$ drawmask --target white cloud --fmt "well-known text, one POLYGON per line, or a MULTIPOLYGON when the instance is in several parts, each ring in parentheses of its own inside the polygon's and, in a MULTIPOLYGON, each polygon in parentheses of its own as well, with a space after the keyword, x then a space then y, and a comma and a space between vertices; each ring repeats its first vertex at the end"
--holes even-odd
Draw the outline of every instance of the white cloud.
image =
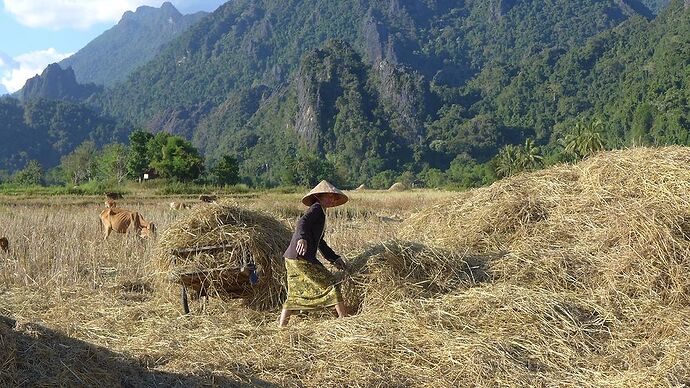
POLYGON ((116 23, 127 10, 135 10, 138 6, 145 5, 160 7, 162 0, 52 0, 3 0, 5 9, 9 13, 20 23, 29 27, 42 27, 56 29, 68 28, 79 29, 87 29, 95 24, 107 22, 116 23))
MULTIPOLYGON (((165 0, 32 0, 2 0, 6 12, 10 14, 20 23, 29 27, 41 27, 55 29, 69 28, 74 29, 87 29, 98 23, 117 23, 126 11, 135 11, 137 7, 144 5, 160 7, 165 0)), ((212 11, 225 1, 221 0, 177 0, 171 2, 183 13, 191 13, 200 10, 212 11)))
POLYGON ((43 72, 47 65, 57 62, 73 54, 70 53, 64 54, 58 52, 53 48, 23 54, 14 58, 10 58, 2 53, 0 53, 0 83, 5 89, 11 93, 15 92, 23 87, 27 79, 43 72))

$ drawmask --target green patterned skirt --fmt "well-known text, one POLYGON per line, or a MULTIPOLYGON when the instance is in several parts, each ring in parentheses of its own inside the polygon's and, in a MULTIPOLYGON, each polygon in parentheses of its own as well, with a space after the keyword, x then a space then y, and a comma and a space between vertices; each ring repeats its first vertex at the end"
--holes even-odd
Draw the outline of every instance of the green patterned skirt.
POLYGON ((284 259, 285 263, 287 275, 287 284, 288 288, 287 295, 283 308, 289 310, 307 310, 333 306, 342 301, 339 286, 335 284, 335 280, 332 274, 321 264, 313 264, 304 259, 284 259))

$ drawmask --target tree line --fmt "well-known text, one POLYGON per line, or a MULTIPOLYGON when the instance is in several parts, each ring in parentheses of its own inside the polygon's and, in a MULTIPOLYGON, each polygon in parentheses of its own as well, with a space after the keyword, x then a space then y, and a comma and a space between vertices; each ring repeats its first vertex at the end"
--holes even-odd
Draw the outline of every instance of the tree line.
POLYGON ((141 130, 135 130, 129 134, 129 144, 117 143, 110 143, 98 148, 95 142, 88 140, 79 145, 71 152, 61 158, 59 165, 46 171, 37 160, 30 160, 24 168, 11 175, 7 173, 0 175, 0 182, 24 186, 68 185, 75 186, 92 183, 101 183, 113 186, 121 185, 127 180, 141 181, 145 176, 165 178, 172 181, 210 184, 220 186, 239 184, 239 172, 237 159, 229 155, 224 155, 207 169, 204 159, 192 144, 181 137, 165 133, 154 134, 141 130))

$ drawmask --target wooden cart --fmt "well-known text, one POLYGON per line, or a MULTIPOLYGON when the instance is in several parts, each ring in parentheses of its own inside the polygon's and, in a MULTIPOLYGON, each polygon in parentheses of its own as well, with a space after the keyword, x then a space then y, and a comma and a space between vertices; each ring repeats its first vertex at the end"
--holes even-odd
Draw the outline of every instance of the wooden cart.
MULTIPOLYGON (((255 264, 250 259, 241 267, 230 267, 206 270, 173 273, 172 280, 181 285, 181 301, 184 313, 189 314, 188 294, 196 298, 209 297, 209 290, 213 289, 214 292, 221 293, 225 296, 232 298, 243 298, 251 296, 253 292, 252 286, 258 282, 255 264)), ((174 250, 173 254, 177 256, 187 256, 203 252, 205 253, 222 250, 229 247, 228 245, 215 245, 174 250)))

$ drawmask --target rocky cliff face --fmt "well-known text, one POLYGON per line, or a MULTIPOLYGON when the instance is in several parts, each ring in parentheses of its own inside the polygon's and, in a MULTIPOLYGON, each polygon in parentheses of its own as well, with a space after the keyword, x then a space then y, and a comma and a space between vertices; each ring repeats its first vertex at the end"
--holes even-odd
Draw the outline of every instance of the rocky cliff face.
POLYGON ((320 110, 322 105, 320 89, 316 81, 308 74, 306 70, 302 69, 299 73, 295 82, 295 86, 297 93, 297 101, 298 111, 295 120, 295 132, 308 148, 313 149, 318 146, 318 136, 322 129, 320 123, 321 112, 320 110))
POLYGON ((42 98, 54 100, 62 100, 75 101, 84 100, 101 89, 93 84, 82 85, 77 83, 74 71, 70 67, 64 70, 57 64, 50 64, 43 72, 40 76, 35 76, 28 80, 23 88, 18 93, 21 100, 26 101, 37 98, 42 98))

